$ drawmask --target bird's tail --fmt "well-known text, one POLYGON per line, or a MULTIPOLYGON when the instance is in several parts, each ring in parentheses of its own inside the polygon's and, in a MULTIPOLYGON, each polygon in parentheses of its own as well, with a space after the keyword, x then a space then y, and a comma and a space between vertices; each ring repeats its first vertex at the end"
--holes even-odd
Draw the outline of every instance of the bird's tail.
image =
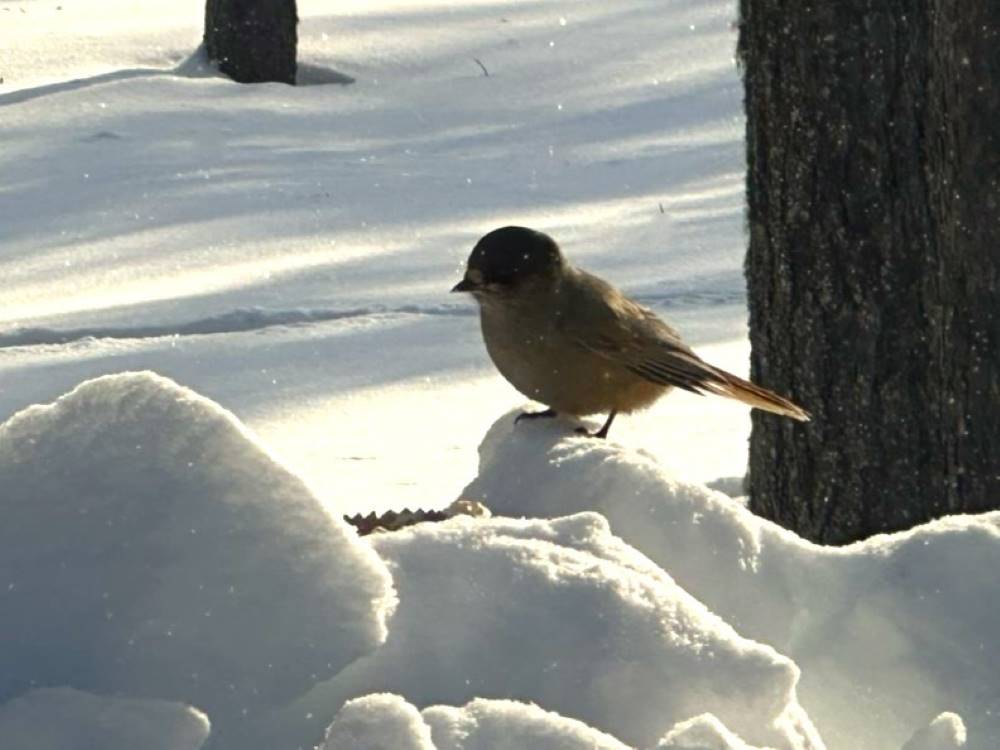
POLYGON ((718 395, 724 396, 741 402, 753 407, 801 421, 810 421, 810 414, 791 401, 769 390, 717 368, 713 368, 718 378, 704 384, 704 388, 718 395))

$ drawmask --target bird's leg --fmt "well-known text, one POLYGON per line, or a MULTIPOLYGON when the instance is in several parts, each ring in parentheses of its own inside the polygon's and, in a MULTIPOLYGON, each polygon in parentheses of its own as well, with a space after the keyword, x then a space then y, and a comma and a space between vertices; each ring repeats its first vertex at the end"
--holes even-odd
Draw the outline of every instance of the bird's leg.
POLYGON ((595 437, 605 439, 608 433, 611 425, 617 413, 617 410, 612 410, 609 414, 607 420, 599 431, 593 435, 595 437))
POLYGON ((543 411, 535 412, 521 412, 515 419, 515 425, 523 419, 530 420, 541 418, 552 418, 557 416, 557 412, 550 408, 543 411))
POLYGON ((609 414, 607 419, 601 429, 594 433, 590 433, 586 428, 581 427, 576 430, 577 433, 591 437, 604 439, 607 435, 611 425, 614 419, 617 414, 617 410, 612 410, 609 414))

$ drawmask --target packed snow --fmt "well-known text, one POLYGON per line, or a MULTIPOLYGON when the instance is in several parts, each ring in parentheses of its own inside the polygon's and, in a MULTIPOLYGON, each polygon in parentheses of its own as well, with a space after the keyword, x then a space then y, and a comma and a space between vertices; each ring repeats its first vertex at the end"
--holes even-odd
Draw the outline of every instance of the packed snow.
POLYGON ((607 443, 575 436, 573 420, 513 424, 524 400, 497 375, 484 352, 473 305, 448 294, 475 239, 502 224, 526 224, 553 233, 571 259, 613 281, 672 322, 708 361, 746 374, 741 86, 734 60, 736 6, 728 0, 551 0, 299 0, 301 86, 240 86, 215 75, 198 53, 204 0, 0 0, 1 272, 0 381, 0 747, 4 750, 286 750, 584 750, 995 750, 1000 744, 1000 513, 951 518, 839 549, 819 547, 752 515, 733 495, 740 494, 750 419, 741 405, 680 393, 615 424, 607 443), (459 518, 360 539, 341 516, 407 507, 442 508, 459 497, 485 503, 493 518, 459 518))

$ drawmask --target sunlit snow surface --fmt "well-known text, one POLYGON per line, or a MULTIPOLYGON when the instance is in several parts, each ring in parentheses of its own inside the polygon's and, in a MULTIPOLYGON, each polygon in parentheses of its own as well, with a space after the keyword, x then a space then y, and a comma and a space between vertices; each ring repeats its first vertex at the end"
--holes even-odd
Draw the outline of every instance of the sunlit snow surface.
POLYGON ((611 279, 674 323, 706 359, 739 373, 746 371, 741 85, 733 62, 736 8, 727 2, 426 2, 394 0, 299 1, 302 74, 304 86, 240 86, 212 75, 193 53, 201 37, 202 0, 0 0, 0 269, 4 290, 0 324, 0 743, 3 750, 75 750, 85 741, 108 750, 272 750, 276 748, 581 749, 995 750, 1000 740, 999 522, 996 515, 953 518, 837 551, 817 547, 760 520, 702 483, 744 474, 749 418, 741 405, 675 393, 644 414, 617 420, 608 444, 573 437, 574 422, 511 425, 524 400, 495 373, 484 352, 472 303, 449 293, 477 236, 501 224, 524 223, 553 233, 574 261, 611 279), (338 519, 342 513, 407 506, 441 507, 460 494, 487 502, 497 518, 465 519, 362 541, 338 519))
MULTIPOLYGON (((475 239, 503 223, 527 224, 553 232, 572 260, 606 276, 669 318, 708 359, 740 373, 747 369, 742 277, 742 93, 733 61, 735 8, 724 2, 554 2, 548 3, 300 2, 300 58, 310 66, 354 77, 353 85, 240 87, 184 63, 200 40, 203 1, 0 2, 0 44, 5 51, 0 89, 3 141, 0 151, 0 275, 5 280, 0 329, 0 416, 57 396, 86 377, 129 369, 153 368, 228 406, 338 509, 447 504, 475 469, 475 444, 497 415, 525 401, 496 374, 483 349, 472 300, 448 294, 475 239), (196 78, 170 74, 179 64, 196 78)), ((615 426, 615 439, 656 452, 677 473, 699 481, 744 474, 749 418, 741 406, 679 394, 615 426)))

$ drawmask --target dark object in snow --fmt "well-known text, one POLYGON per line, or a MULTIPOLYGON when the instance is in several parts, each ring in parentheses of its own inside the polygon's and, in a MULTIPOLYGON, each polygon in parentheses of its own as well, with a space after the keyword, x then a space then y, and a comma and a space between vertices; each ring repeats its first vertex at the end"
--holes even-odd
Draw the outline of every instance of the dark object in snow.
POLYGON ((856 0, 824 4, 742 0, 739 48, 746 89, 749 247, 746 260, 750 312, 751 372, 808 403, 817 417, 811 430, 754 416, 750 450, 749 488, 752 510, 814 541, 837 544, 904 529, 947 514, 977 512, 1000 507, 1000 133, 1000 3, 927 2, 907 5, 856 0))
POLYGON ((605 438, 616 414, 645 408, 675 387, 701 394, 721 395, 770 412, 807 422, 809 415, 797 405, 775 393, 708 364, 682 341, 678 332, 605 281, 569 264, 552 238, 532 229, 510 226, 492 231, 479 240, 469 258, 465 277, 451 291, 471 293, 480 305, 482 333, 489 355, 503 376, 523 394, 550 407, 546 412, 523 414, 517 419, 554 416, 556 412, 579 416, 600 413, 609 414, 602 428, 589 436, 605 438))
POLYGON ((373 533, 396 531, 406 527, 425 522, 441 522, 460 515, 475 517, 489 517, 489 510, 482 504, 477 501, 460 499, 455 501, 444 510, 414 510, 404 509, 400 512, 388 511, 380 515, 372 512, 367 515, 344 516, 346 522, 357 529, 358 535, 363 536, 373 533))
POLYGON ((278 82, 294 85, 296 80, 297 12, 295 0, 206 0, 204 44, 208 59, 218 65, 220 71, 234 80, 243 83, 278 82))

